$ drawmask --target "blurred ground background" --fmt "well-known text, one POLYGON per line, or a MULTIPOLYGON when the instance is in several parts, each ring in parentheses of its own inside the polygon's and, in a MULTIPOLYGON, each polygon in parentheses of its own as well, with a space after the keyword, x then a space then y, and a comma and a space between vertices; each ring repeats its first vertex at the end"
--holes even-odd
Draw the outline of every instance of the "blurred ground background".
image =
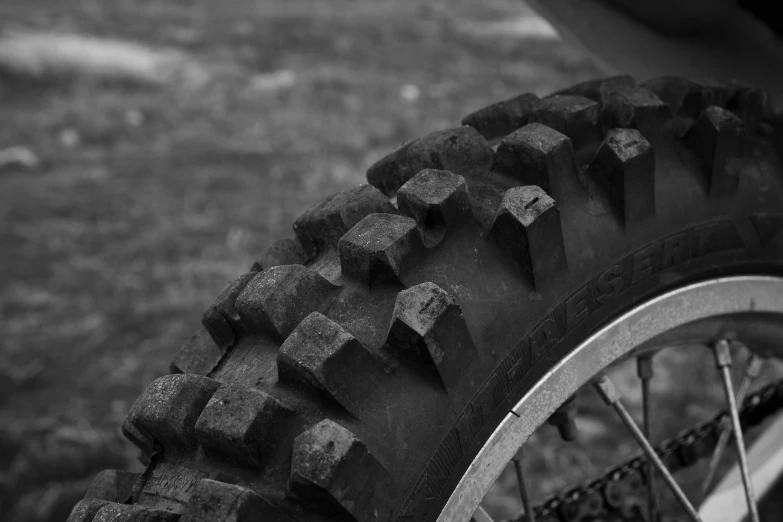
MULTIPOLYGON (((291 233, 291 223, 302 210, 328 194, 365 182, 365 168, 404 141, 458 123, 463 115, 483 105, 527 91, 542 94, 601 74, 589 58, 563 42, 519 0, 409 0, 394 2, 347 0, 232 0, 8 0, 0 3, 0 122, 0 150, 16 146, 14 160, 0 165, 0 488, 0 519, 11 521, 63 521, 96 472, 105 468, 140 470, 134 451, 117 429, 135 398, 154 378, 167 372, 169 360, 197 325, 200 314, 227 281, 246 270, 269 243, 291 233), (112 60, 109 46, 89 42, 28 40, 21 50, 12 32, 33 29, 60 34, 115 38, 149 45, 153 55, 125 46, 114 49, 122 58, 112 60), (83 57, 105 73, 100 79, 72 71, 67 48, 94 50, 83 57), (42 60, 35 47, 60 49, 60 55, 42 60)), ((532 441, 533 494, 539 499, 634 452, 635 447, 588 396, 579 423, 593 447, 564 446, 547 427, 532 441)), ((656 394, 673 394, 671 384, 687 375, 697 384, 656 410, 661 437, 710 416, 721 403, 720 390, 706 352, 660 358, 656 394), (704 381, 693 380, 694 367, 704 368, 704 381)), ((485 503, 498 520, 520 509, 512 473, 504 474, 485 503)), ((618 378, 635 394, 634 368, 625 368, 618 378)), ((638 395, 630 403, 638 411, 638 395)))

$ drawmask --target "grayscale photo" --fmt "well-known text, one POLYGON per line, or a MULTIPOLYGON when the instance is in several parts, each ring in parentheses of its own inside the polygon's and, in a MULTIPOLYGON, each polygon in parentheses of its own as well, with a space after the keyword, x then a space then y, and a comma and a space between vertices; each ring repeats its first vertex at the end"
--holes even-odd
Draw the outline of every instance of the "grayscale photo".
POLYGON ((1 0, 0 5, 0 522, 778 522, 783 520, 783 20, 774 2, 761 0, 1 0))

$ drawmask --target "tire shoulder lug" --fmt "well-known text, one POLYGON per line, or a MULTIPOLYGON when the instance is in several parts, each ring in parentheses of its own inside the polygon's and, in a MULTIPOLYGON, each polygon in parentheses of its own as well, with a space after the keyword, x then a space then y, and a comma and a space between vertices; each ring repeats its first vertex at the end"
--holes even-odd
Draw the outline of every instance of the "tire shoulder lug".
POLYGON ((489 237, 504 250, 509 253, 522 274, 526 276, 536 291, 541 292, 546 290, 548 286, 555 283, 555 279, 567 269, 567 265, 559 211, 554 201, 544 190, 537 186, 532 185, 509 189, 506 193, 490 230, 489 237))

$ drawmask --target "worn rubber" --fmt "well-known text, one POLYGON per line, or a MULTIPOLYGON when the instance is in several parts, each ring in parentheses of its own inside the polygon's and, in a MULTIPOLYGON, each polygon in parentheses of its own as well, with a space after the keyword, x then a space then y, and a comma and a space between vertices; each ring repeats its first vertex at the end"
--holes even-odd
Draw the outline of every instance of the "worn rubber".
POLYGON ((311 207, 294 224, 295 237, 276 242, 247 273, 230 282, 202 316, 202 325, 171 363, 171 374, 154 381, 134 405, 124 424, 124 434, 144 452, 148 468, 137 477, 117 472, 102 473, 69 520, 220 521, 433 521, 467 465, 510 407, 577 343, 606 321, 661 292, 708 277, 754 273, 783 275, 783 227, 780 119, 773 115, 763 93, 750 87, 661 78, 638 85, 629 77, 618 77, 584 83, 540 99, 528 94, 475 111, 458 126, 407 143, 368 169, 368 184, 334 195, 311 207))

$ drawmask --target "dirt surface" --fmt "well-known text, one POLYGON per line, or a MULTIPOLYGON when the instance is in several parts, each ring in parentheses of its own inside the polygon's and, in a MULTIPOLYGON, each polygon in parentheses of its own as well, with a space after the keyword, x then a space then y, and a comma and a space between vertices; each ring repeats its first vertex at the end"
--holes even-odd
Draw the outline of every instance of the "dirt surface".
MULTIPOLYGON (((40 168, 0 168, 0 398, 0 519, 12 521, 63 520, 97 471, 104 468, 141 469, 132 448, 119 437, 118 427, 135 398, 156 377, 165 373, 177 349, 197 326, 201 312, 227 281, 246 270, 272 240, 291 235, 291 223, 306 207, 331 193, 365 182, 366 167, 403 142, 433 130, 456 125, 464 115, 483 105, 527 91, 542 94, 601 74, 588 58, 557 40, 548 28, 517 0, 407 0, 402 2, 285 0, 215 2, 164 0, 33 0, 0 3, 0 29, 31 28, 131 40, 184 53, 195 61, 197 74, 179 75, 166 86, 141 86, 121 81, 95 81, 82 77, 35 81, 0 73, 0 147, 25 146, 41 160, 40 168)), ((531 463, 537 497, 603 467, 616 441, 603 414, 586 415, 579 423, 601 443, 596 451, 563 446, 546 429, 534 443, 540 449, 531 463)), ((520 509, 512 474, 506 474, 486 502, 498 519, 520 509)), ((629 438, 622 447, 627 455, 634 450, 629 438)))

